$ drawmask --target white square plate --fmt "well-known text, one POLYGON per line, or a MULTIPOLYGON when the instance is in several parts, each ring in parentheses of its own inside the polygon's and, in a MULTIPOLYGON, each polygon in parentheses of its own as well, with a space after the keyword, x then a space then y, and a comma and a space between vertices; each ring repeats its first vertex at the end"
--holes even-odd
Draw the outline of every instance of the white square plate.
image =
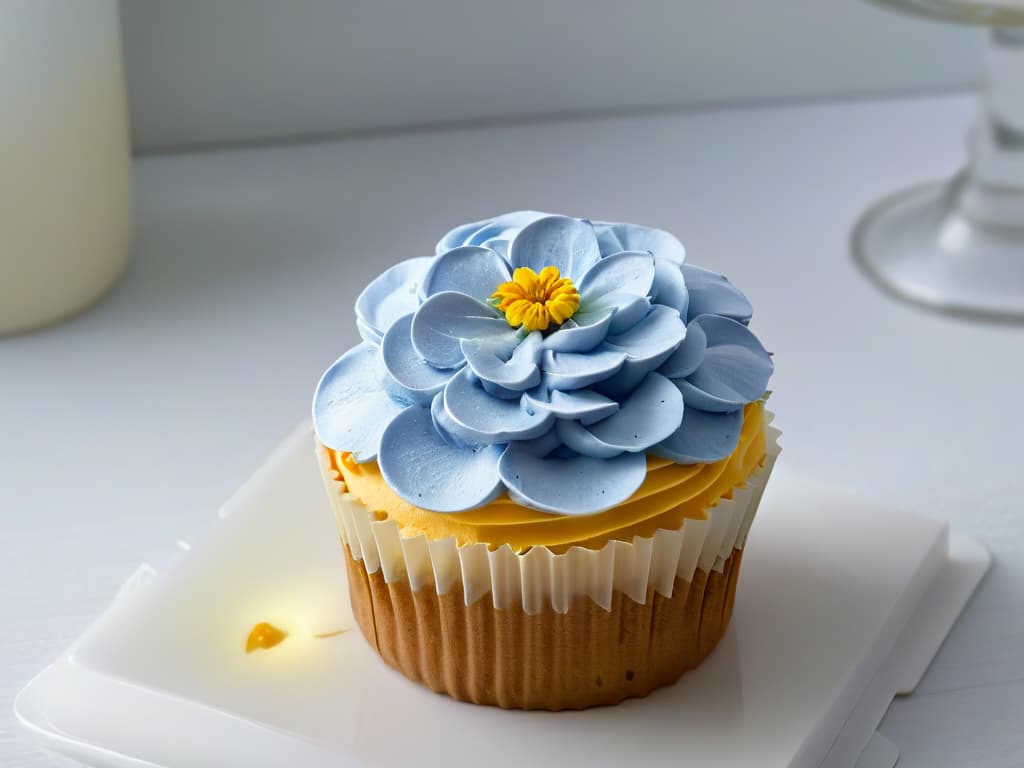
POLYGON ((673 686, 611 708, 559 713, 517 712, 462 704, 422 689, 388 668, 365 643, 349 611, 342 552, 316 464, 308 425, 286 440, 256 475, 228 502, 212 535, 164 574, 144 567, 72 649, 29 685, 16 702, 17 717, 44 745, 95 766, 304 766, 447 764, 455 765, 602 764, 753 766, 854 765, 896 691, 913 687, 989 563, 986 554, 975 543, 957 538, 951 556, 944 524, 824 491, 779 474, 772 479, 748 541, 731 628, 706 663, 673 686), (243 647, 251 627, 266 620, 290 633, 277 648, 246 654, 243 647))

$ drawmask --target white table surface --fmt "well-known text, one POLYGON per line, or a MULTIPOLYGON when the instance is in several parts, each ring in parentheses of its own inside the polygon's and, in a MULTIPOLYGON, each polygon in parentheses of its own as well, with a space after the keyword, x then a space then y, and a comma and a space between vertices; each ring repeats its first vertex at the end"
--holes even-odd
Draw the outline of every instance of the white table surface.
POLYGON ((997 561, 915 695, 895 703, 880 729, 902 749, 901 766, 1022 766, 1024 758, 1024 485, 1020 383, 1024 380, 1024 329, 976 324, 919 313, 881 296, 854 270, 846 241, 853 218, 871 199, 907 183, 952 172, 961 158, 974 98, 949 95, 906 99, 580 120, 358 138, 338 142, 142 158, 136 163, 137 253, 127 275, 107 301, 69 325, 0 342, 0 766, 33 765, 36 751, 15 732, 8 704, 18 688, 70 643, 142 560, 166 551, 175 538, 195 538, 213 519, 214 510, 307 411, 312 388, 321 370, 357 339, 351 305, 362 285, 391 261, 427 253, 448 225, 519 207, 656 224, 681 234, 692 260, 727 273, 749 294, 755 306, 754 328, 777 357, 772 404, 784 433, 786 469, 944 519, 988 544, 997 561))

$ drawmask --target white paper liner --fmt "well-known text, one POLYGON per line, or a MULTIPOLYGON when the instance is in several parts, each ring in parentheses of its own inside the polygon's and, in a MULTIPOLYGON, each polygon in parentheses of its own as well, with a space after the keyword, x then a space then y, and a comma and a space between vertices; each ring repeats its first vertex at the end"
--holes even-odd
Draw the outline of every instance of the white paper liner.
POLYGON ((676 578, 690 582, 696 569, 722 571, 724 562, 735 549, 742 549, 767 482, 780 451, 777 440, 781 433, 770 425, 772 414, 766 411, 766 456, 763 465, 733 491, 731 499, 722 498, 708 510, 706 520, 688 519, 676 530, 657 530, 652 537, 634 537, 631 542, 612 540, 599 550, 575 547, 557 555, 545 546, 535 546, 524 554, 515 553, 507 544, 493 551, 484 543, 457 545, 455 537, 430 541, 424 534, 404 538, 396 520, 379 520, 334 477, 326 456, 319 450, 323 475, 341 536, 356 560, 362 560, 368 574, 382 570, 387 584, 407 578, 414 592, 428 587, 443 595, 462 584, 466 606, 490 594, 496 610, 520 603, 527 614, 539 614, 547 600, 558 614, 567 612, 575 596, 588 596, 605 610, 611 610, 613 591, 620 591, 639 604, 646 602, 649 586, 664 597, 671 597, 676 578))

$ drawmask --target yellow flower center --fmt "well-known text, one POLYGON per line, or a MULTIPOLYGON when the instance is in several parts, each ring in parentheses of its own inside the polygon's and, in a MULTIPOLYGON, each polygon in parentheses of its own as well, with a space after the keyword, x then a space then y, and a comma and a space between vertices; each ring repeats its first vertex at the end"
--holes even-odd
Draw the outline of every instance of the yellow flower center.
POLYGON ((491 297, 497 309, 503 312, 509 325, 516 328, 521 326, 530 331, 546 331, 552 323, 559 326, 574 315, 580 305, 580 296, 571 279, 561 277, 557 267, 547 266, 542 269, 539 275, 526 266, 515 269, 512 281, 500 284, 491 297))

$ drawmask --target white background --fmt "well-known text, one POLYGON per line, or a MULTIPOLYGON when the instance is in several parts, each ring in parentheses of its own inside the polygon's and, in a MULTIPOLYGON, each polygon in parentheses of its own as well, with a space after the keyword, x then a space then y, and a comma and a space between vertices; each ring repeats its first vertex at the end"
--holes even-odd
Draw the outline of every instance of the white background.
POLYGON ((172 2, 121 0, 130 105, 136 146, 143 149, 406 126, 567 112, 888 93, 976 83, 982 68, 980 31, 900 15, 859 0, 512 0, 331 0, 176 0, 172 2))

